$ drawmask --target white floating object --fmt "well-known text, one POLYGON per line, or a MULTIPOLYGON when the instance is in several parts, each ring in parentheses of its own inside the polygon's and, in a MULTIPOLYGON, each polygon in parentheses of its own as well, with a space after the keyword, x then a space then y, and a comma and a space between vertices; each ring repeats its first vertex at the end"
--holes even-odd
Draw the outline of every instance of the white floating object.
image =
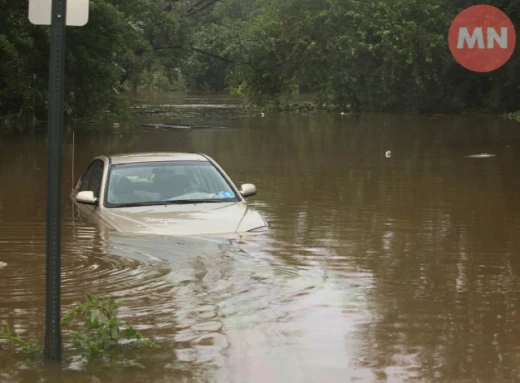
POLYGON ((262 117, 266 116, 265 115, 262 111, 261 116, 262 117))
POLYGON ((7 263, 3 262, 0 262, 0 269, 7 266, 7 263))
POLYGON ((385 157, 390 158, 391 156, 391 151, 386 151, 385 156, 385 157))
POLYGON ((493 154, 485 153, 481 153, 479 154, 469 155, 466 157, 471 158, 488 158, 496 156, 493 154))

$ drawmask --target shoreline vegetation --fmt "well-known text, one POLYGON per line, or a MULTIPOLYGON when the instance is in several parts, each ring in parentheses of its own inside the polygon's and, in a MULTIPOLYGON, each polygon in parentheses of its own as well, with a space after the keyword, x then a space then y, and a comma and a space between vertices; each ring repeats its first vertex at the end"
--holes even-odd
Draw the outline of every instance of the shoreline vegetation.
MULTIPOLYGON (((273 115, 285 113, 291 113, 304 115, 321 113, 328 114, 336 114, 346 116, 359 115, 365 113, 373 113, 369 111, 355 110, 348 104, 344 109, 338 105, 331 105, 308 102, 288 103, 275 103, 261 107, 245 104, 237 105, 237 113, 245 113, 252 117, 266 114, 273 115)), ((127 121, 131 120, 134 115, 151 115, 170 116, 174 119, 182 119, 183 112, 171 105, 153 105, 135 104, 123 113, 117 113, 106 111, 93 117, 66 117, 65 123, 76 122, 84 124, 96 125, 110 120, 127 121)), ((0 118, 0 137, 15 136, 32 129, 45 130, 47 125, 47 120, 38 120, 34 118, 8 118, 0 118)), ((384 112, 392 114, 433 116, 455 116, 480 115, 500 117, 511 121, 520 122, 520 112, 496 114, 477 111, 447 112, 443 113, 429 112, 384 112)), ((179 127, 186 128, 211 128, 211 126, 201 125, 190 125, 180 124, 179 127)), ((144 124, 135 122, 135 128, 150 126, 157 124, 144 124)), ((120 123, 114 123, 114 127, 118 127, 120 123)), ((164 127, 169 124, 158 124, 164 127)))
POLYGON ((510 120, 518 122, 520 122, 520 111, 518 111, 518 112, 506 114, 505 117, 510 120))
MULTIPOLYGON (((477 73, 466 70, 455 61, 448 47, 447 36, 451 22, 459 12, 474 4, 471 0, 156 0, 107 0, 90 2, 89 21, 85 27, 67 29, 65 114, 67 119, 98 121, 106 117, 106 111, 119 116, 131 116, 136 112, 127 96, 133 92, 206 92, 231 94, 243 98, 244 109, 302 113, 326 112, 343 113, 379 112, 390 113, 450 114, 480 113, 503 116, 519 122, 520 79, 520 55, 516 54, 502 67, 490 73, 477 73), (302 93, 316 94, 316 101, 301 104, 294 100, 302 93)), ((27 3, 0 0, 0 134, 9 131, 9 121, 43 121, 47 120, 49 27, 32 25, 27 19, 27 3)), ((516 25, 520 23, 520 3, 506 0, 490 0, 489 4, 502 9, 516 25)), ((161 113, 163 107, 153 111, 142 109, 140 113, 161 113)))

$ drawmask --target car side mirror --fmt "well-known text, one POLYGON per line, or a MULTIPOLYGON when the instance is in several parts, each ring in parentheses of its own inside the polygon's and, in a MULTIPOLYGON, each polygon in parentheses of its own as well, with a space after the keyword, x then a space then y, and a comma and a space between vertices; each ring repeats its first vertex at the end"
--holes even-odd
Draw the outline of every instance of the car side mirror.
POLYGON ((251 184, 242 184, 240 190, 241 195, 245 198, 248 197, 252 196, 256 194, 257 194, 257 189, 255 185, 251 184))
POLYGON ((93 195, 95 194, 91 191, 82 191, 78 193, 76 197, 76 201, 80 203, 92 205, 97 205, 98 201, 98 199, 93 195))

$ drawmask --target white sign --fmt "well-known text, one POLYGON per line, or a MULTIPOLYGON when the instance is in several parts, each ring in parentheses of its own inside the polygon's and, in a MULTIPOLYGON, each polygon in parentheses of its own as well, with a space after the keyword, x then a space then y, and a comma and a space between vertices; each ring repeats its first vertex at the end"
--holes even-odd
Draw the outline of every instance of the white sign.
MULTIPOLYGON (((67 0, 66 21, 66 25, 71 26, 83 26, 88 23, 89 7, 89 0, 67 0)), ((41 25, 51 25, 51 18, 52 0, 29 0, 29 20, 32 24, 41 25)))

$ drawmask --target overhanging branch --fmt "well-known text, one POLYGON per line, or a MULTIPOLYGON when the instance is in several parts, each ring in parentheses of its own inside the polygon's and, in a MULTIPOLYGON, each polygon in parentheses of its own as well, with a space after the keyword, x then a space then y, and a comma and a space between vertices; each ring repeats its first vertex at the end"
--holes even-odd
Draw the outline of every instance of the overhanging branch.
POLYGON ((231 63, 235 63, 236 62, 230 59, 213 53, 205 51, 201 49, 193 47, 188 48, 198 53, 215 58, 223 61, 231 63))
POLYGON ((194 15, 223 0, 199 0, 193 5, 188 9, 186 16, 189 17, 194 15))
POLYGON ((176 45, 169 46, 160 46, 151 48, 155 51, 170 49, 174 49, 189 50, 196 52, 202 55, 214 58, 231 64, 244 65, 249 66, 256 71, 272 71, 280 69, 280 67, 283 67, 284 63, 280 63, 274 67, 264 68, 255 66, 253 62, 238 62, 234 60, 227 57, 204 50, 196 47, 190 46, 188 47, 176 45))

